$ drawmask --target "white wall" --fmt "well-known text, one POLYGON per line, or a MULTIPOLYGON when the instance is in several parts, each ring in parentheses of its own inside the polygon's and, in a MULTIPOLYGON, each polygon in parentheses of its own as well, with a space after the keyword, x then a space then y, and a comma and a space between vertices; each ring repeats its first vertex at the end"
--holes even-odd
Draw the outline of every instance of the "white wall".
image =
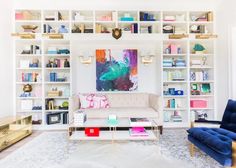
POLYGON ((231 62, 229 59, 231 56, 230 48, 231 44, 230 40, 231 38, 230 31, 233 26, 236 26, 236 20, 233 18, 236 18, 236 10, 235 12, 236 1, 232 0, 228 0, 226 1, 221 1, 223 2, 219 4, 219 7, 216 14, 217 16, 217 26, 216 26, 219 37, 217 41, 217 56, 216 63, 217 71, 216 75, 217 83, 217 91, 218 95, 217 97, 218 115, 218 119, 221 119, 227 102, 228 98, 230 98, 230 90, 231 80, 229 74, 229 66, 235 66, 235 62, 231 62))
POLYGON ((236 61, 236 25, 229 29, 231 29, 230 36, 232 36, 228 38, 231 38, 230 41, 231 42, 230 47, 231 47, 230 52, 230 57, 229 61, 232 62, 231 66, 229 67, 230 73, 229 72, 230 84, 229 82, 230 88, 230 92, 229 94, 230 98, 235 99, 236 99, 236 65, 235 67, 236 61))
POLYGON ((96 49, 138 49, 139 52, 145 49, 151 50, 155 51, 156 55, 152 64, 148 65, 143 65, 141 62, 140 57, 138 57, 138 92, 158 93, 160 96, 161 92, 161 85, 160 81, 161 81, 160 55, 161 43, 154 41, 117 41, 114 38, 110 41, 72 41, 72 55, 75 56, 73 62, 73 84, 75 84, 75 88, 73 90, 74 93, 78 93, 80 92, 84 93, 89 92, 96 92, 96 68, 95 57, 93 60, 92 64, 88 65, 84 65, 80 63, 79 56, 80 51, 93 51, 94 54, 96 49))
POLYGON ((85 9, 139 9, 143 9, 158 10, 162 9, 167 10, 205 10, 215 8, 219 2, 222 0, 213 0, 215 1, 209 0, 165 0, 167 1, 159 0, 147 0, 149 1, 143 0, 109 0, 86 0, 88 1, 80 0, 45 0, 14 0, 15 7, 18 8, 25 8, 52 9, 61 8, 61 9, 65 8, 78 9, 76 8, 85 9))
MULTIPOLYGON (((1 96, 0 101, 0 115, 6 115, 12 113, 12 90, 13 86, 12 77, 12 41, 10 36, 11 28, 11 10, 14 8, 18 8, 53 9, 59 8, 74 9, 78 9, 76 8, 85 9, 131 9, 168 10, 200 10, 217 9, 219 6, 219 11, 217 14, 219 24, 217 25, 219 34, 219 41, 218 45, 219 51, 216 59, 217 71, 217 90, 218 94, 217 105, 219 113, 218 117, 221 118, 222 110, 223 112, 228 96, 228 78, 227 67, 228 63, 227 58, 228 48, 227 25, 231 22, 234 17, 230 17, 230 11, 234 11, 235 4, 234 0, 225 1, 221 4, 221 0, 177 0, 169 0, 165 1, 161 0, 148 0, 150 1, 142 0, 128 0, 108 0, 86 0, 88 1, 80 0, 34 0, 13 0, 13 6, 11 1, 4 1, 0 2, 0 11, 1 13, 0 18, 1 24, 0 33, 0 48, 2 54, 0 64, 0 71, 2 78, 5 74, 5 77, 1 80, 0 85, 1 96)), ((147 80, 147 85, 149 83, 147 80)))
POLYGON ((0 21, 1 25, 0 30, 0 49, 1 53, 0 58, 0 78, 1 76, 0 85, 0 117, 11 115, 13 112, 13 76, 12 78, 13 71, 13 67, 12 42, 10 32, 11 34, 11 26, 12 22, 11 17, 12 8, 13 4, 12 1, 0 1, 0 21))

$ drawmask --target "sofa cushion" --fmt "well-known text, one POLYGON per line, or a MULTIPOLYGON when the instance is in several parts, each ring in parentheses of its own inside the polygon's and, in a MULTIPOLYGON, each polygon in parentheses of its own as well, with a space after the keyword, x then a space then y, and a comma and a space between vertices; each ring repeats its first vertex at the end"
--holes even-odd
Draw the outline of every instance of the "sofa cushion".
POLYGON ((108 93, 107 95, 106 93, 110 107, 149 107, 149 95, 144 93, 131 93, 133 94, 127 93, 108 93))
POLYGON ((88 118, 108 118, 109 113, 110 114, 114 114, 117 115, 118 118, 122 118, 137 117, 157 118, 158 118, 158 112, 153 109, 154 108, 142 107, 137 107, 139 108, 133 107, 118 107, 116 108, 98 109, 84 109, 85 113, 86 113, 88 118))
POLYGON ((222 123, 220 127, 231 131, 236 132, 236 101, 230 100, 229 99, 223 116, 222 123))
POLYGON ((232 152, 232 140, 236 140, 236 133, 220 128, 203 128, 199 127, 197 128, 192 128, 187 131, 189 134, 189 136, 193 137, 213 150, 224 155, 230 155, 232 152))

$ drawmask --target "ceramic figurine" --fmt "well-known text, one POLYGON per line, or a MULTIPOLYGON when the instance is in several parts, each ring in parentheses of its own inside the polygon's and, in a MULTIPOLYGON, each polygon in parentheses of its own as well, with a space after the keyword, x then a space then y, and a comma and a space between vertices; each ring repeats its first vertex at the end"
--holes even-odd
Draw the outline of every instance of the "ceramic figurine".
POLYGON ((66 25, 61 25, 61 26, 58 31, 60 33, 68 33, 68 31, 65 26, 66 25))
POLYGON ((195 53, 196 54, 200 54, 204 53, 205 49, 203 45, 199 44, 195 44, 194 48, 193 49, 195 53))
POLYGON ((70 67, 70 63, 66 58, 64 62, 64 67, 70 67))

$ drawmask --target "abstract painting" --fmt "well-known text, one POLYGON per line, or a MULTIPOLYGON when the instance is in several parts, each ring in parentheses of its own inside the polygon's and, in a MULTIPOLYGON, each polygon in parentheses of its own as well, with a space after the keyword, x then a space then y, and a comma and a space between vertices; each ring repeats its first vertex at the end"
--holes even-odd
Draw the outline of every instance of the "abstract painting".
POLYGON ((134 91, 138 89, 137 66, 137 49, 126 49, 122 50, 108 49, 99 49, 97 50, 96 51, 96 87, 97 91, 134 91))

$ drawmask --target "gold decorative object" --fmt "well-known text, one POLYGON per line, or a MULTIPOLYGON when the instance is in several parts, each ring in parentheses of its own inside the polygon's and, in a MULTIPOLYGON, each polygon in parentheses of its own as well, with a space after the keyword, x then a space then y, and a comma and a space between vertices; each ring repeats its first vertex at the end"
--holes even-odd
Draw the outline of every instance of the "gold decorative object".
POLYGON ((190 36, 186 34, 170 34, 169 37, 169 39, 178 39, 187 38, 190 36))
POLYGON ((214 38, 218 38, 218 35, 208 34, 202 34, 200 35, 196 35, 195 38, 198 39, 205 39, 214 38))
POLYGON ((24 84, 23 91, 26 92, 31 92, 32 90, 32 86, 30 84, 26 84, 25 86, 24 84))
POLYGON ((113 30, 112 28, 112 36, 116 39, 118 40, 122 35, 122 30, 118 28, 114 28, 113 30))
POLYGON ((30 29, 34 30, 38 28, 38 26, 34 25, 22 25, 22 28, 25 29, 29 29, 32 30, 30 29))
POLYGON ((32 134, 32 116, 30 115, 28 116, 19 116, 5 117, 0 119, 0 152, 4 149, 13 144, 28 136, 32 134))
POLYGON ((47 37, 51 39, 63 39, 64 35, 63 37, 63 34, 57 33, 47 33, 42 35, 45 37, 47 37))
POLYGON ((12 33, 11 35, 16 37, 20 37, 22 39, 35 39, 35 34, 31 33, 12 33))
POLYGON ((49 96, 47 97, 57 97, 62 96, 62 91, 48 91, 47 95, 49 96))

